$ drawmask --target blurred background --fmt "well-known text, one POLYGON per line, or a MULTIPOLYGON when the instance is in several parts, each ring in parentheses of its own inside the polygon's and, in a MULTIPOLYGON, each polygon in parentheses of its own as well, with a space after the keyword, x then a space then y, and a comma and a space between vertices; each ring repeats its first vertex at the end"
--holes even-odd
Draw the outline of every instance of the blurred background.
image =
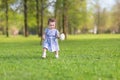
POLYGON ((52 17, 56 18, 57 22, 57 24, 56 26, 59 31, 67 36, 67 34, 104 34, 102 33, 111 34, 116 34, 120 33, 120 0, 0 0, 0 35, 5 35, 8 37, 11 35, 15 35, 13 36, 19 35, 23 35, 26 37, 30 35, 38 35, 39 37, 42 36, 43 31, 46 26, 47 28, 47 20, 52 17))

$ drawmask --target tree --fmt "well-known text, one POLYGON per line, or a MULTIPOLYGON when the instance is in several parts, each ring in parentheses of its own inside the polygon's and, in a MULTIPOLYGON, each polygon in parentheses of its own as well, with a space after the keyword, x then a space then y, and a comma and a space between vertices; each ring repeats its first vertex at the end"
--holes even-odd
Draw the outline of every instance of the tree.
POLYGON ((95 8, 95 12, 94 15, 95 13, 94 19, 95 17, 95 23, 97 31, 96 33, 100 33, 98 31, 100 30, 98 30, 100 26, 100 1, 98 0, 94 0, 94 4, 93 4, 95 8))
POLYGON ((76 33, 81 33, 79 32, 83 33, 86 33, 88 30, 89 25, 88 24, 89 21, 87 20, 91 17, 87 15, 90 13, 87 11, 87 4, 86 0, 75 0, 77 1, 73 2, 69 8, 70 8, 69 13, 69 20, 70 18, 69 23, 69 28, 71 28, 71 31, 69 32, 76 33))
POLYGON ((5 35, 4 24, 4 12, 5 14, 4 9, 5 9, 4 4, 6 4, 2 2, 4 1, 0 0, 0 29, 3 35, 4 33, 5 35))
POLYGON ((63 32, 65 35, 66 40, 67 38, 67 34, 68 22, 68 17, 67 14, 68 8, 67 4, 68 6, 67 2, 68 4, 67 0, 63 0, 63 7, 62 18, 63 28, 63 32))
POLYGON ((110 19, 109 21, 110 17, 109 18, 110 14, 110 11, 107 10, 107 8, 104 8, 101 6, 102 2, 99 2, 102 0, 90 0, 92 1, 92 5, 93 7, 92 11, 94 11, 93 15, 94 17, 94 27, 95 25, 94 30, 97 31, 93 33, 98 33, 96 34, 101 33, 107 32, 106 31, 108 26, 110 26, 110 19))
POLYGON ((9 31, 8 26, 8 0, 5 0, 5 4, 6 10, 5 9, 6 21, 6 36, 9 37, 9 34, 8 29, 9 31))
POLYGON ((116 3, 113 9, 113 13, 114 19, 113 24, 114 22, 114 27, 118 28, 117 29, 116 32, 120 33, 120 1, 118 0, 116 0, 116 3))
POLYGON ((68 0, 56 0, 54 8, 55 8, 54 11, 54 15, 57 20, 58 24, 57 22, 58 25, 56 25, 60 27, 59 28, 60 32, 62 29, 62 33, 66 34, 65 35, 66 40, 67 39, 67 35, 68 21, 68 16, 67 15, 69 14, 67 14, 69 6, 68 8, 68 0), (62 26, 62 27, 61 28, 61 26, 62 26))
POLYGON ((63 29, 62 25, 63 27, 62 20, 62 0, 56 0, 55 4, 54 5, 54 16, 56 20, 57 24, 56 25, 60 32, 63 32, 62 27, 63 29))
POLYGON ((44 14, 43 16, 44 12, 43 14, 44 9, 43 4, 44 6, 43 1, 44 0, 41 0, 41 12, 40 10, 41 16, 41 24, 40 33, 41 31, 40 36, 44 35, 43 34, 43 18, 44 14))
POLYGON ((39 14, 40 16, 39 11, 39 0, 36 0, 36 17, 37 29, 38 35, 40 38, 40 19, 39 14))
POLYGON ((59 26, 59 30, 63 32, 66 32, 66 34, 72 33, 71 34, 75 33, 79 28, 80 30, 80 27, 85 26, 86 23, 86 26, 88 21, 86 20, 88 19, 87 16, 87 5, 86 0, 74 0, 76 1, 72 0, 57 0, 55 4, 55 9, 54 13, 56 18, 57 18, 58 26, 59 26), (61 25, 62 27, 62 28, 60 27, 61 25))
POLYGON ((99 33, 104 33, 107 29, 107 25, 109 20, 108 19, 110 13, 105 9, 107 8, 105 8, 99 13, 101 14, 100 19, 100 23, 99 27, 100 25, 99 29, 99 33))
POLYGON ((24 25, 25 33, 25 37, 28 37, 28 29, 27 16, 27 0, 24 0, 24 25))

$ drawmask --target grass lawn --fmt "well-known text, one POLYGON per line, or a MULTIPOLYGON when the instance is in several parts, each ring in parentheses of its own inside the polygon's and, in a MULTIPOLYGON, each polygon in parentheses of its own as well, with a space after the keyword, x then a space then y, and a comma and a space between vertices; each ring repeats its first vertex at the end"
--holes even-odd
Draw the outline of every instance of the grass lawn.
POLYGON ((47 52, 47 58, 42 60, 41 56, 42 50, 42 46, 40 46, 40 39, 36 36, 31 36, 27 38, 25 38, 22 36, 11 37, 7 38, 4 36, 0 36, 0 80, 120 80, 120 34, 107 34, 95 35, 91 35, 85 34, 87 35, 74 35, 68 36, 68 40, 63 41, 59 41, 60 47, 60 58, 58 59, 55 58, 53 53, 47 52))

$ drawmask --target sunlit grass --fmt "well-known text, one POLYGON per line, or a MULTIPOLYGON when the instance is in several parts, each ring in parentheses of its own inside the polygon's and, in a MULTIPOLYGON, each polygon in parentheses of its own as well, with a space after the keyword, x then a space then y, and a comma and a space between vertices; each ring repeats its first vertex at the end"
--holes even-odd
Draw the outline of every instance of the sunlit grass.
POLYGON ((93 34, 95 35, 91 34, 82 34, 80 35, 68 35, 68 39, 70 40, 74 40, 77 39, 75 40, 84 39, 115 39, 113 38, 117 39, 115 38, 120 38, 120 34, 93 34))
POLYGON ((60 57, 59 59, 55 59, 54 55, 49 52, 47 52, 47 58, 42 60, 41 55, 42 51, 42 47, 40 44, 40 38, 37 36, 30 36, 26 38, 22 36, 18 36, 14 37, 15 36, 9 36, 11 37, 7 38, 4 36, 0 36, 0 80, 118 80, 120 79, 119 75, 120 75, 120 48, 120 35, 118 34, 113 34, 91 35, 88 34, 84 35, 77 35, 73 36, 73 35, 68 36, 68 40, 63 41, 59 41, 60 45, 60 57))

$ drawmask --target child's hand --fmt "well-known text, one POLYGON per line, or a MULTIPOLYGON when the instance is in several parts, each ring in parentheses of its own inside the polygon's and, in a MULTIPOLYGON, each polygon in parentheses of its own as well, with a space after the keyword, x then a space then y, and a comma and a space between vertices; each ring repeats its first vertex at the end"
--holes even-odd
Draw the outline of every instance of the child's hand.
POLYGON ((55 37, 59 39, 61 37, 58 35, 55 37))
POLYGON ((56 38, 60 39, 60 35, 58 31, 56 33, 56 38))
POLYGON ((43 34, 42 39, 45 40, 45 34, 43 34))

